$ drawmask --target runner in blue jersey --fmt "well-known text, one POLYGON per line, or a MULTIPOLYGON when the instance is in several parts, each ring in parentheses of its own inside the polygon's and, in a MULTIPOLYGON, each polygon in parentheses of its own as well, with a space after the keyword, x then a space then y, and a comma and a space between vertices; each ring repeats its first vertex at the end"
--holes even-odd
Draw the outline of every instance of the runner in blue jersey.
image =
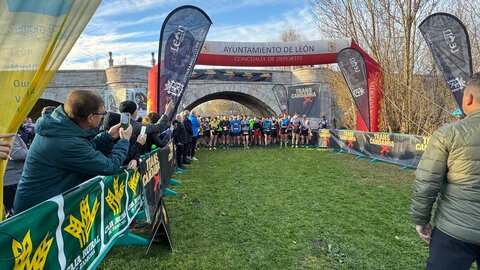
POLYGON ((289 120, 286 114, 283 114, 283 116, 280 122, 280 137, 281 135, 280 142, 280 149, 282 146, 282 141, 285 146, 285 148, 287 147, 288 137, 288 129, 290 125, 290 118, 289 120))
POLYGON ((233 120, 230 121, 230 124, 232 132, 231 135, 232 135, 233 143, 235 146, 236 147, 240 147, 240 141, 241 123, 241 116, 233 116, 233 120))
POLYGON ((267 148, 270 144, 271 129, 272 123, 271 119, 268 116, 263 122, 263 131, 265 138, 265 145, 267 148))

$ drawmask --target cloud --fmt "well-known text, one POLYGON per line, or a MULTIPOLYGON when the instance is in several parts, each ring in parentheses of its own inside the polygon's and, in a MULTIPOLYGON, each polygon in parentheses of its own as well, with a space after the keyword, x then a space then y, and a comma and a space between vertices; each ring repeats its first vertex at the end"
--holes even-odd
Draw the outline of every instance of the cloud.
MULTIPOLYGON (((101 8, 73 48, 60 69, 75 69, 92 68, 94 62, 103 67, 108 65, 108 52, 112 51, 116 65, 126 59, 127 64, 138 65, 150 65, 151 52, 157 53, 158 47, 158 31, 147 31, 144 25, 158 21, 159 26, 166 15, 166 11, 160 14, 148 16, 138 20, 113 20, 110 14, 126 14, 136 8, 144 10, 174 1, 172 0, 157 1, 153 0, 130 0, 126 1, 106 2, 101 8), (138 31, 125 32, 127 26, 138 31)), ((308 40, 322 39, 320 32, 316 30, 312 15, 308 6, 302 6, 296 9, 292 9, 282 14, 273 16, 264 22, 252 24, 247 23, 230 25, 226 24, 212 24, 206 40, 219 41, 235 41, 256 42, 279 41, 281 33, 288 24, 308 40)), ((209 10, 208 14, 218 12, 228 17, 228 11, 251 5, 260 5, 278 3, 278 1, 272 0, 257 1, 259 0, 229 1, 219 1, 215 10, 209 10)))
POLYGON ((151 35, 147 32, 131 32, 133 33, 116 34, 116 33, 97 36, 82 35, 72 49, 60 69, 73 69, 92 68, 94 62, 108 63, 108 53, 109 51, 113 52, 113 57, 117 64, 126 58, 126 64, 143 65, 148 65, 151 57, 150 55, 151 51, 156 52, 158 48, 158 41, 136 42, 129 39, 133 38, 137 38, 151 35))
POLYGON ((96 17, 118 16, 141 12, 139 11, 151 10, 155 8, 161 8, 165 6, 176 2, 173 0, 124 0, 118 1, 106 1, 99 7, 95 16, 96 17))
POLYGON ((288 12, 282 15, 278 18, 272 19, 263 23, 254 24, 248 25, 244 24, 230 25, 212 25, 208 35, 207 36, 207 40, 218 41, 233 41, 256 42, 279 41, 280 36, 286 25, 290 26, 308 40, 312 40, 321 39, 321 33, 316 29, 313 18, 308 8, 304 8, 297 10, 288 12))
POLYGON ((291 0, 248 0, 238 1, 224 0, 222 1, 214 1, 214 4, 210 6, 206 5, 205 10, 208 11, 208 14, 221 14, 241 9, 246 7, 251 8, 260 6, 264 6, 268 7, 270 5, 282 5, 282 3, 291 3, 291 0))

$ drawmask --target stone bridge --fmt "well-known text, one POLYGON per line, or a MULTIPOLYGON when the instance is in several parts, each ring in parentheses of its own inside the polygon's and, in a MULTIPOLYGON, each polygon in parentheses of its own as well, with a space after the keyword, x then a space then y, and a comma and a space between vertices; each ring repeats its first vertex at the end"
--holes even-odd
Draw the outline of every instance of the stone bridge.
MULTIPOLYGON (((320 83, 324 92, 329 90, 324 78, 325 69, 311 68, 304 68, 291 70, 274 70, 270 69, 260 70, 222 69, 198 70, 206 74, 216 73, 221 74, 233 73, 237 74, 267 74, 268 80, 258 81, 229 81, 224 79, 200 78, 191 79, 184 97, 181 103, 182 107, 190 110, 199 105, 210 100, 223 99, 235 101, 249 108, 258 115, 265 115, 280 114, 280 109, 272 90, 274 84, 281 84, 286 87, 297 84, 320 83)), ((97 92, 103 96, 108 104, 107 99, 115 100, 116 104, 126 99, 131 99, 128 89, 140 90, 146 93, 148 82, 148 73, 151 67, 145 66, 121 65, 110 67, 106 69, 86 70, 60 70, 56 74, 31 113, 34 117, 38 115, 42 107, 48 105, 57 105, 64 102, 69 92, 76 89, 84 89, 97 92), (115 97, 109 99, 109 95, 115 97)), ((332 113, 332 104, 331 100, 321 110, 329 119, 332 113)))

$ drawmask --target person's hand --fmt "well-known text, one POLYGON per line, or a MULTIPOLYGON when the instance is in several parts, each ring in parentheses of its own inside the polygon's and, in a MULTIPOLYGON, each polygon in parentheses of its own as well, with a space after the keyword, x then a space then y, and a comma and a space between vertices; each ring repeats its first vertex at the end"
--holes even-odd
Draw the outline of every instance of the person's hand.
POLYGON ((120 138, 119 137, 119 132, 121 124, 120 123, 113 126, 109 129, 108 134, 114 139, 120 138))
POLYGON ((165 114, 168 115, 170 114, 173 109, 174 105, 173 100, 170 100, 166 105, 165 110, 165 114))
POLYGON ((138 164, 137 162, 138 161, 134 159, 132 160, 128 163, 127 170, 131 170, 130 169, 134 170, 136 169, 138 164))
POLYGON ((9 133, 5 134, 0 134, 0 159, 7 160, 12 146, 12 141, 9 139, 11 138, 16 134, 14 133, 9 133))
POLYGON ((423 226, 421 225, 416 225, 416 230, 418 234, 422 240, 430 244, 431 238, 432 227, 430 223, 427 224, 423 226))
POLYGON ((143 135, 139 135, 137 138, 137 142, 143 146, 146 143, 147 139, 147 135, 145 134, 143 135))
POLYGON ((129 126, 126 130, 120 127, 119 132, 119 137, 122 139, 130 140, 131 136, 132 136, 132 132, 133 130, 131 125, 129 125, 129 126))

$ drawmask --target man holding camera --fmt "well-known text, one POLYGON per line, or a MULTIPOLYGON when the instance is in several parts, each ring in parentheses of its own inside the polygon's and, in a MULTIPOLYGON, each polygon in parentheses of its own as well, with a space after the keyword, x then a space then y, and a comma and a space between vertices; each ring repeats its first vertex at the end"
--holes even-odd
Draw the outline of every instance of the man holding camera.
POLYGON ((14 210, 16 214, 64 192, 97 175, 108 175, 116 173, 126 158, 129 146, 129 140, 132 134, 132 126, 125 130, 118 124, 112 127, 107 131, 98 134, 98 125, 106 113, 102 97, 95 92, 83 90, 76 90, 69 94, 64 105, 57 107, 51 115, 46 115, 38 119, 36 126, 36 134, 29 151, 22 176, 18 186, 14 204, 14 210), (115 144, 116 138, 121 138, 115 144))

